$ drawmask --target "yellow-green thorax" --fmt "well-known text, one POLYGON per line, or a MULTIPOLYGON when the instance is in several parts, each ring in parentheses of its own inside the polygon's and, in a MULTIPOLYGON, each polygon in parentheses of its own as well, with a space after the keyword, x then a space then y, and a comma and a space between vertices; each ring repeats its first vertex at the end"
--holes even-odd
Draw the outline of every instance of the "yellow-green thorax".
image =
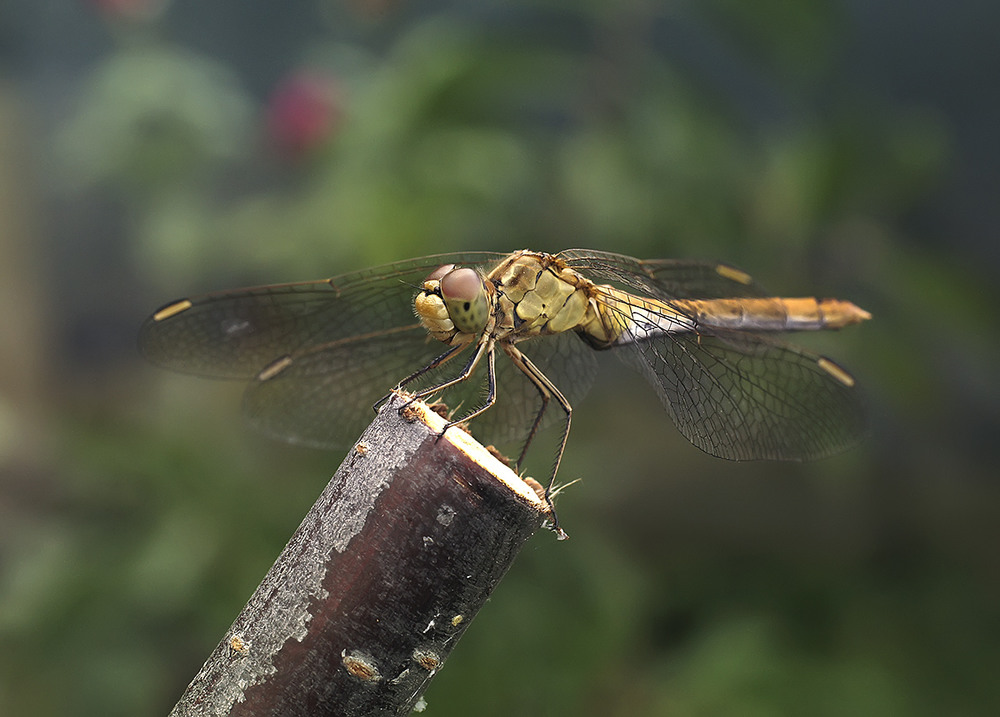
POLYGON ((582 330, 597 318, 594 284, 569 267, 556 256, 526 250, 513 253, 490 273, 489 278, 497 287, 497 333, 502 336, 509 335, 512 342, 539 336, 558 334, 568 330, 582 330))

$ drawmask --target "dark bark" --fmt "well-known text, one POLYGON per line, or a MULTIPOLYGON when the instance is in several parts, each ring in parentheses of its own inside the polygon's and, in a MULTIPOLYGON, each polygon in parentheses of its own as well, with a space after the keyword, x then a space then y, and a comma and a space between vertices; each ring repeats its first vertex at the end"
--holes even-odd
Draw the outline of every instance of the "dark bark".
POLYGON ((544 502, 514 474, 459 429, 451 428, 439 439, 443 420, 419 402, 400 412, 401 400, 394 396, 354 447, 217 648, 190 684, 171 715, 407 715, 524 544, 545 518, 544 502))

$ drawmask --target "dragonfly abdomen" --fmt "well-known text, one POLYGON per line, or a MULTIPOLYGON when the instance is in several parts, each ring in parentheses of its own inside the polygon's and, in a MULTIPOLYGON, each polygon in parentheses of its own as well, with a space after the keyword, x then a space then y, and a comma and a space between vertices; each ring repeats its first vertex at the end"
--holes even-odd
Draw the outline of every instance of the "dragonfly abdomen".
POLYGON ((645 340, 666 334, 710 332, 715 329, 755 332, 778 332, 840 328, 870 318, 870 314, 850 302, 833 299, 786 298, 682 299, 667 301, 635 296, 611 287, 600 287, 603 300, 598 302, 600 319, 581 326, 582 332, 590 343, 599 348, 645 340))
POLYGON ((835 329, 868 319, 871 315, 850 302, 832 299, 770 297, 766 298, 715 299, 705 300, 679 300, 670 303, 674 309, 692 318, 697 326, 749 331, 786 331, 835 329))

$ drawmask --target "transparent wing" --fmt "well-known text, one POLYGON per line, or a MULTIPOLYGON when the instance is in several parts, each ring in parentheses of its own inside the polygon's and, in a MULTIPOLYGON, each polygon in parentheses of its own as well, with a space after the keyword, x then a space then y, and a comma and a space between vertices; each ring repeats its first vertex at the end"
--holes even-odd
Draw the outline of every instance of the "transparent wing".
MULTIPOLYGON (((447 348, 419 327, 413 333, 368 340, 355 345, 321 347, 296 355, 293 363, 269 380, 252 382, 245 395, 244 411, 252 426, 270 435, 314 447, 342 447, 346 439, 353 440, 374 417, 370 407, 405 376, 426 365, 447 348), (330 372, 330 366, 342 367, 330 372)), ((471 422, 470 430, 481 442, 499 445, 525 439, 541 404, 538 391, 498 347, 496 359, 497 399, 494 406, 471 422)), ((568 333, 519 345, 558 386, 571 402, 582 398, 593 382, 597 364, 592 352, 576 335, 568 333)), ((486 363, 485 359, 470 378, 429 399, 445 401, 455 420, 482 404, 486 397, 486 363)), ((449 362, 407 385, 407 391, 433 387, 458 374, 473 353, 468 349, 449 362)), ((565 416, 557 406, 551 405, 543 421, 543 426, 565 416)))
POLYGON ((641 261, 641 267, 651 275, 656 285, 664 292, 677 298, 696 299, 762 297, 770 295, 747 274, 729 265, 676 260, 641 261))
POLYGON ((353 442, 374 418, 373 405, 410 373, 428 364, 448 347, 434 339, 417 324, 403 332, 384 331, 355 340, 321 345, 291 354, 291 361, 272 378, 251 381, 244 395, 243 412, 251 426, 273 437, 299 444, 322 448, 344 447, 353 442))
MULTIPOLYGON (((809 459, 836 453, 857 441, 865 430, 865 418, 854 389, 838 381, 820 365, 821 356, 752 333, 702 329, 697 333, 658 334, 652 338, 637 338, 646 335, 639 326, 634 341, 616 349, 617 353, 651 382, 679 431, 695 445, 712 455, 735 460, 758 459, 809 459)), ((670 299, 720 292, 727 285, 705 279, 706 273, 697 272, 693 288, 659 284, 659 274, 674 280, 681 274, 672 267, 658 271, 664 264, 593 252, 573 252, 570 265, 599 282, 612 282, 670 303, 670 299)), ((749 285, 734 281, 736 291, 749 285)), ((731 292, 713 297, 745 295, 731 292)))
MULTIPOLYGON (((430 256, 347 274, 327 280, 257 287, 209 294, 175 302, 149 317, 140 328, 139 347, 144 356, 153 363, 175 370, 204 376, 227 378, 254 378, 259 371, 277 358, 340 341, 354 341, 354 346, 381 332, 392 332, 417 324, 411 301, 425 277, 440 264, 459 263, 471 266, 488 265, 497 262, 504 255, 480 252, 430 256), (158 314, 185 301, 190 307, 157 321, 158 314)), ((340 363, 328 368, 338 371, 340 363)))
POLYGON ((831 377, 819 364, 817 355, 752 336, 737 336, 677 334, 637 342, 620 348, 622 357, 641 372, 656 387, 659 397, 680 432, 695 445, 712 455, 733 460, 767 459, 778 460, 805 460, 833 454, 855 443, 865 431, 865 419, 854 390, 831 377))
POLYGON ((623 255, 589 250, 568 250, 559 254, 571 267, 601 282, 611 282, 646 295, 665 300, 676 299, 697 299, 761 297, 770 295, 746 273, 729 265, 680 260, 641 260, 623 255))
POLYGON ((214 377, 251 379, 243 406, 251 423, 268 433, 294 442, 325 446, 340 445, 355 439, 359 429, 372 420, 371 405, 413 371, 427 364, 447 347, 429 337, 415 319, 411 301, 423 279, 438 266, 449 263, 489 267, 504 255, 481 252, 431 256, 335 277, 331 280, 261 287, 211 294, 174 303, 147 319, 140 330, 139 349, 151 361, 175 370, 214 377), (279 360, 287 365, 273 379, 261 380, 261 371, 279 360), (172 315, 170 307, 182 307, 172 315))

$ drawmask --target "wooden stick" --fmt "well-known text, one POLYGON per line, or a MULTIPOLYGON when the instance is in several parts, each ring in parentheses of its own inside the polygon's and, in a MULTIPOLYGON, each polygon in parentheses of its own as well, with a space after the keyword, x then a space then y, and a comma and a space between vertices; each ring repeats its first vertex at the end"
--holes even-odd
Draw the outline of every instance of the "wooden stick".
POLYGON ((351 451, 225 636, 183 694, 170 717, 212 715, 338 715, 407 715, 527 540, 546 518, 546 505, 532 489, 457 426, 440 435, 445 421, 420 401, 406 407, 403 398, 394 395, 351 451))

